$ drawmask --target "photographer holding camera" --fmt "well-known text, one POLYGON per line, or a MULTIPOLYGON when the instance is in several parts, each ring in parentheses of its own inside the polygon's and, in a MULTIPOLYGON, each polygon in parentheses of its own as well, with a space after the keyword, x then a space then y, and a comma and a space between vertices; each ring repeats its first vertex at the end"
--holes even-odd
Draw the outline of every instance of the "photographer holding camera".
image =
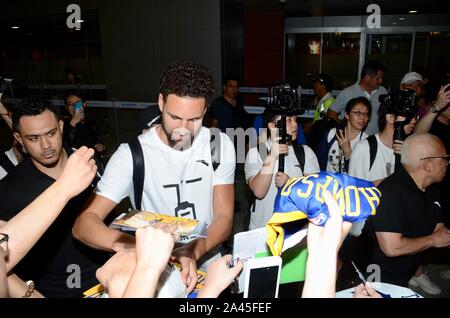
POLYGON ((285 84, 271 88, 268 105, 263 115, 265 132, 260 135, 259 146, 250 149, 246 157, 245 170, 245 178, 254 196, 254 200, 250 205, 250 222, 249 229, 251 230, 265 226, 272 215, 275 198, 279 188, 283 186, 289 178, 305 176, 320 171, 317 159, 310 147, 297 144, 298 125, 296 119, 302 111, 296 90, 285 84))
POLYGON ((417 110, 415 102, 415 94, 413 90, 399 91, 392 91, 388 94, 380 96, 380 106, 378 112, 378 124, 380 132, 370 137, 356 145, 352 153, 350 161, 349 174, 353 176, 367 180, 372 181, 377 185, 385 178, 394 173, 395 163, 395 158, 394 154, 400 155, 404 138, 413 132, 416 121, 415 115, 417 110))
MULTIPOLYGON (((415 96, 414 91, 391 91, 389 94, 380 96, 380 106, 378 112, 378 122, 380 133, 375 134, 360 142, 355 146, 350 157, 349 170, 349 175, 359 178, 374 182, 377 186, 387 177, 394 173, 396 165, 396 155, 400 155, 402 150, 403 141, 405 137, 413 132, 416 121, 415 115, 417 108, 415 104, 415 96)), ((350 233, 355 236, 359 236, 364 225, 364 222, 354 224, 350 233)))

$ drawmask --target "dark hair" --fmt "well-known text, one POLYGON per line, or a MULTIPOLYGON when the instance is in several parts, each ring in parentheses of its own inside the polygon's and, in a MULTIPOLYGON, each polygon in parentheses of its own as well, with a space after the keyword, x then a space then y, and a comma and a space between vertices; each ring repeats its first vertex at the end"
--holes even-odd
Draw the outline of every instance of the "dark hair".
POLYGON ((386 117, 387 114, 391 114, 395 115, 392 110, 392 106, 391 109, 385 105, 384 106, 381 102, 378 111, 378 125, 380 133, 382 131, 383 131, 387 124, 386 117))
POLYGON ((48 110, 53 113, 58 121, 60 120, 60 113, 58 109, 49 101, 39 97, 35 96, 31 96, 26 98, 22 100, 17 104, 15 106, 12 111, 12 119, 13 127, 14 131, 19 131, 20 125, 20 119, 25 116, 37 116, 48 110))
POLYGON ((380 63, 377 61, 369 61, 364 64, 361 74, 361 79, 362 79, 367 75, 371 76, 372 77, 376 76, 378 71, 385 72, 386 72, 386 68, 380 63))
POLYGON ((64 103, 67 107, 68 102, 69 101, 67 101, 70 96, 76 96, 83 100, 85 100, 83 95, 79 92, 75 90, 69 90, 68 92, 67 90, 64 96, 64 103))
POLYGON ((192 97, 206 97, 211 96, 214 92, 214 81, 210 70, 208 66, 184 61, 179 61, 170 65, 163 75, 160 82, 160 92, 163 96, 164 100, 166 100, 169 94, 175 94, 181 97, 187 96, 192 97))
POLYGON ((370 119, 372 108, 372 106, 370 102, 367 98, 363 97, 359 97, 349 100, 348 102, 345 109, 345 111, 348 115, 353 109, 353 108, 359 104, 362 104, 367 107, 369 113, 369 117, 370 119))
POLYGON ((223 80, 223 85, 227 85, 229 81, 234 81, 238 82, 239 85, 240 81, 238 77, 233 74, 228 74, 230 75, 225 76, 223 80))
POLYGON ((332 90, 333 80, 329 75, 325 73, 321 73, 313 80, 316 81, 320 81, 318 82, 325 86, 326 91, 329 92, 332 90))
POLYGON ((269 123, 274 122, 277 115, 269 110, 267 107, 262 115, 263 119, 263 126, 264 128, 268 128, 269 123))

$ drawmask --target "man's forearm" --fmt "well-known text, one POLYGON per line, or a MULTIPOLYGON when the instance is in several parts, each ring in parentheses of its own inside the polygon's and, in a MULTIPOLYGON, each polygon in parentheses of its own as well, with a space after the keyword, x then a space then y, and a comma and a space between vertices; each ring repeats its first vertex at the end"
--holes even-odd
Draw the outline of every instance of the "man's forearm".
POLYGON ((434 246, 433 240, 430 235, 425 237, 413 238, 408 238, 402 237, 398 244, 392 244, 387 241, 383 242, 380 246, 384 254, 389 257, 396 257, 401 256, 412 255, 418 253, 422 251, 430 248, 434 246))
POLYGON ((75 238, 92 248, 111 252, 113 251, 117 252, 134 247, 135 240, 132 236, 107 227, 103 222, 96 214, 86 211, 77 220, 73 229, 73 234, 75 238))
POLYGON ((228 239, 231 233, 232 228, 233 220, 226 216, 223 216, 216 218, 208 228, 207 238, 200 238, 196 240, 191 243, 196 261, 208 252, 212 250, 224 242, 228 239))

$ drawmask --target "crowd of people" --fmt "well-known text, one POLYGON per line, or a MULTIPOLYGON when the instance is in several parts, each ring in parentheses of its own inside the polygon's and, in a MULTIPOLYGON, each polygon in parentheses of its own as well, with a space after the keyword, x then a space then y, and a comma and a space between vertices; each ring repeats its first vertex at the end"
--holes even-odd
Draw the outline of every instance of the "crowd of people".
MULTIPOLYGON (((250 128, 249 117, 237 99, 239 80, 235 77, 224 78, 223 95, 215 100, 209 109, 207 101, 214 93, 213 76, 207 66, 189 62, 175 62, 161 76, 157 111, 146 111, 140 124, 139 137, 119 147, 106 166, 98 159, 106 150, 94 121, 87 119, 84 110, 88 103, 78 94, 70 91, 65 98, 66 108, 71 117, 64 123, 58 109, 46 100, 35 96, 23 99, 10 112, 0 102, 0 113, 14 133, 14 143, 1 163, 0 203, 0 297, 82 297, 82 293, 100 282, 109 297, 152 297, 164 295, 162 277, 175 275, 177 295, 184 296, 196 287, 198 267, 207 271, 206 285, 197 297, 218 297, 233 281, 243 268, 242 260, 230 267, 231 255, 222 255, 219 248, 232 234, 235 194, 236 151, 233 141, 226 135, 227 129, 250 128), (207 235, 180 245, 177 225, 154 224, 137 230, 135 236, 108 227, 115 217, 114 208, 128 197, 133 208, 203 221, 208 224, 207 235), (212 129, 203 126, 204 116, 210 116, 212 129), (180 264, 181 271, 174 270, 170 263, 180 264)), ((343 221, 339 205, 330 192, 324 191, 324 200, 331 216, 324 226, 308 225, 308 259, 302 297, 335 297, 337 277, 355 260, 365 270, 370 263, 381 267, 381 281, 402 286, 419 286, 432 295, 441 292, 424 271, 423 252, 431 248, 443 248, 445 254, 450 246, 448 184, 450 109, 450 84, 443 84, 432 103, 412 116, 406 116, 380 102, 380 96, 388 93, 382 85, 385 69, 379 62, 369 61, 363 68, 359 82, 345 89, 335 99, 331 96, 332 78, 322 73, 314 81, 317 104, 316 117, 305 129, 308 144, 298 144, 298 135, 304 131, 295 116, 282 116, 267 108, 263 115, 263 133, 259 134, 257 146, 248 149, 244 166, 246 181, 252 194, 249 229, 263 228, 271 216, 277 194, 290 178, 307 176, 324 170, 348 175, 373 182, 382 194, 377 213, 364 222, 351 224, 343 221), (286 144, 280 141, 279 131, 283 118, 288 136, 286 144), (400 123, 401 131, 402 138, 395 132, 400 123), (280 154, 285 168, 280 172, 280 154)), ((400 84, 400 90, 413 89, 418 98, 424 93, 425 80, 421 74, 414 72, 405 75, 400 84)), ((368 285, 356 287, 356 297, 381 297, 368 285)), ((442 273, 442 277, 450 279, 450 273, 442 273)))

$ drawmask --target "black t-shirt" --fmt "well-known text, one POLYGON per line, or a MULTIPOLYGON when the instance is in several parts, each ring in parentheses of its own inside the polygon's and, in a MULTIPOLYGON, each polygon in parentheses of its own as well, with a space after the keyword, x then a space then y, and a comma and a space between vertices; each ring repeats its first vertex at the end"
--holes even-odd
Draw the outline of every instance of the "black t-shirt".
POLYGON ((67 145, 74 148, 79 148, 83 146, 86 146, 90 148, 94 148, 96 144, 100 143, 100 135, 97 127, 94 121, 88 121, 79 123, 74 127, 70 125, 70 121, 67 121, 64 126, 64 138, 67 145))
MULTIPOLYGON (((38 241, 30 251, 12 271, 24 280, 33 280, 37 290, 47 297, 56 298, 81 297, 83 292, 98 284, 95 274, 96 269, 106 261, 108 255, 101 251, 94 250, 74 239, 72 235, 72 227, 76 219, 93 190, 92 184, 82 193, 69 201, 55 221, 38 241), (76 276, 79 268, 80 272, 80 279, 76 276), (69 288, 67 283, 73 288, 69 288)), ((18 165, 16 169, 0 182, 0 219, 6 221, 10 220, 50 186, 55 180, 38 170, 27 156, 23 162, 18 165)), ((70 149, 65 150, 70 154, 70 149)))
POLYGON ((250 125, 249 120, 249 116, 243 106, 238 102, 235 107, 231 104, 222 96, 216 99, 211 105, 209 112, 210 112, 210 116, 218 121, 218 127, 222 132, 226 133, 227 128, 239 128, 247 129, 250 125))
MULTIPOLYGON (((444 179, 440 184, 440 187, 442 195, 442 206, 445 220, 447 226, 450 226, 450 173, 448 165, 446 175, 444 179)), ((435 120, 429 132, 434 135, 440 138, 444 144, 448 155, 450 152, 450 127, 442 123, 437 120, 435 120)))
POLYGON ((435 185, 428 187, 424 193, 419 189, 412 178, 400 164, 394 174, 385 179, 379 186, 382 196, 375 216, 369 218, 358 241, 359 249, 359 255, 366 253, 366 264, 379 264, 381 271, 381 281, 398 285, 407 286, 409 280, 420 265, 422 252, 411 255, 406 255, 395 257, 388 257, 381 251, 374 232, 388 232, 399 233, 408 238, 415 238, 427 236, 433 233, 437 224, 442 222, 442 214, 440 206, 440 189, 435 185))
POLYGON ((448 154, 450 151, 450 126, 448 126, 444 124, 437 120, 435 120, 432 125, 429 132, 430 133, 440 138, 441 140, 444 144, 446 148, 448 154))

